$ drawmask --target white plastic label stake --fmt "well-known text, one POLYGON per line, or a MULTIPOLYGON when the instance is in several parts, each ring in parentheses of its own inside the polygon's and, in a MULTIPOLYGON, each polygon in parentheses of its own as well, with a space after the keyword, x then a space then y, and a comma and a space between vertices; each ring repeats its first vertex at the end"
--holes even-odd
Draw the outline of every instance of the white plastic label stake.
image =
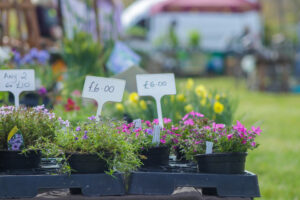
POLYGON ((153 144, 157 144, 158 147, 160 143, 160 126, 159 125, 155 125, 153 129, 153 137, 152 142, 153 144))
POLYGON ((121 102, 122 100, 126 82, 125 80, 116 79, 91 76, 86 76, 86 77, 83 90, 82 97, 87 98, 93 99, 97 101, 98 105, 97 113, 97 117, 101 116, 102 106, 103 108, 104 103, 109 102, 107 101, 117 102, 121 102))
POLYGON ((176 90, 175 79, 174 74, 167 74, 140 74, 136 76, 137 82, 137 86, 138 94, 141 96, 150 96, 154 97, 155 101, 156 101, 158 117, 160 126, 163 127, 163 120, 161 106, 161 98, 166 95, 174 95, 176 94, 176 90))
POLYGON ((0 91, 8 91, 12 93, 13 93, 15 101, 15 106, 19 108, 19 95, 24 91, 34 91, 35 89, 35 73, 33 69, 27 69, 25 70, 0 70, 0 91))
POLYGON ((206 154, 212 154, 213 146, 213 142, 208 142, 207 140, 206 145, 206 154))
POLYGON ((137 119, 133 121, 135 128, 136 129, 142 128, 142 123, 141 119, 137 119))

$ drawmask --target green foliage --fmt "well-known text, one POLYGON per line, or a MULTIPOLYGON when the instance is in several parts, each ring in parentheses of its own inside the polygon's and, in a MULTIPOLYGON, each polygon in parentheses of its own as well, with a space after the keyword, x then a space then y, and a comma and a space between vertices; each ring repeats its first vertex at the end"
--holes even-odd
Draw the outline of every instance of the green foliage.
POLYGON ((65 152, 74 153, 74 152, 81 153, 96 154, 107 162, 109 166, 109 170, 111 171, 117 170, 123 172, 128 172, 137 168, 140 164, 138 157, 137 151, 137 147, 129 143, 126 138, 124 134, 119 134, 117 127, 121 126, 122 122, 101 119, 98 123, 93 116, 86 122, 82 122, 75 125, 77 126, 72 126, 66 130, 62 130, 58 133, 56 138, 58 146, 65 152))
POLYGON ((36 144, 39 138, 43 137, 53 141, 55 136, 56 131, 61 128, 61 125, 57 118, 56 118, 54 113, 50 112, 42 106, 32 108, 28 108, 24 107, 16 108, 13 106, 2 106, 0 109, 0 149, 7 149, 7 138, 9 133, 15 125, 21 131, 23 136, 24 140, 25 147, 32 146, 36 144))
POLYGON ((189 34, 189 46, 193 48, 198 47, 200 43, 201 39, 200 35, 198 31, 191 31, 189 34))
POLYGON ((83 32, 75 32, 73 39, 65 38, 63 44, 63 57, 68 67, 67 74, 67 80, 66 85, 70 92, 76 89, 81 89, 86 75, 91 74, 95 76, 105 76, 104 72, 104 68, 106 61, 108 58, 112 49, 113 45, 109 44, 105 49, 100 43, 95 42, 93 38, 90 34, 83 32))

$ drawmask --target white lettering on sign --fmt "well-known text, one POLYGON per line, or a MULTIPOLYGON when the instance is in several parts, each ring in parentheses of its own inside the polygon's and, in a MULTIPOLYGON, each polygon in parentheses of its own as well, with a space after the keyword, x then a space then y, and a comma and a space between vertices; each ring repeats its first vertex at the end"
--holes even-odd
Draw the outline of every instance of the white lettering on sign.
POLYGON ((30 69, 25 69, 27 70, 0 70, 0 91, 8 91, 13 93, 15 100, 15 106, 18 107, 19 105, 19 95, 24 91, 34 91, 35 89, 35 74, 34 70, 30 69))
POLYGON ((96 100, 98 104, 97 116, 98 118, 101 114, 102 108, 104 104, 105 103, 109 101, 114 102, 121 102, 122 100, 126 82, 125 80, 116 79, 91 76, 87 76, 85 80, 82 96, 82 97, 96 100))
POLYGON ((176 93, 175 77, 174 74, 139 74, 136 76, 137 82, 137 86, 138 94, 141 96, 150 96, 154 97, 156 101, 158 117, 160 126, 163 127, 163 120, 161 108, 161 98, 166 95, 175 95, 176 93))

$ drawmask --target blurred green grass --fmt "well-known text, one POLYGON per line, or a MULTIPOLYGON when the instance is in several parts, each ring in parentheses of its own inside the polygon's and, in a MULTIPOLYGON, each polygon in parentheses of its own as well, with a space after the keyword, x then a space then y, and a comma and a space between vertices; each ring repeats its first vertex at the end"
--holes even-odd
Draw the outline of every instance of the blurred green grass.
MULTIPOLYGON (((251 91, 247 90, 245 82, 239 82, 238 84, 231 78, 219 77, 221 78, 203 78, 195 79, 196 84, 202 84, 211 89, 216 89, 219 91, 226 91, 234 98, 238 98, 238 106, 235 119, 239 120, 249 127, 254 124, 260 125, 263 130, 262 134, 258 139, 260 146, 255 151, 250 151, 247 158, 246 169, 258 175, 259 182, 262 198, 264 200, 300 200, 300 95, 280 93, 266 93, 251 91)), ((184 81, 184 79, 180 79, 179 82, 184 81)))

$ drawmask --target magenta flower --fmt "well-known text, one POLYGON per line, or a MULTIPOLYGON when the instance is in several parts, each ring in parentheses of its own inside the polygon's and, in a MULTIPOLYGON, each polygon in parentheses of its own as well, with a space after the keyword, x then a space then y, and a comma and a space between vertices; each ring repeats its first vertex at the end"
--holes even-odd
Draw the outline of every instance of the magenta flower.
POLYGON ((184 120, 184 125, 188 125, 193 126, 194 124, 194 123, 193 119, 189 119, 185 121, 184 120))
POLYGON ((213 131, 215 132, 220 129, 224 129, 225 128, 225 124, 216 124, 214 121, 213 124, 213 131))
POLYGON ((227 135, 228 140, 232 139, 233 135, 234 134, 231 134, 227 135))
POLYGON ((189 114, 186 114, 182 119, 182 121, 185 121, 189 116, 189 114))
POLYGON ((260 134, 262 131, 260 128, 260 127, 255 128, 253 125, 251 129, 255 134, 260 135, 260 134))
POLYGON ((173 122, 172 121, 172 120, 168 118, 164 118, 163 120, 165 125, 166 124, 173 122))
POLYGON ((203 129, 206 130, 210 130, 210 126, 204 126, 203 129))
POLYGON ((158 123, 159 125, 159 120, 157 119, 155 119, 154 118, 153 123, 157 125, 158 123))
POLYGON ((253 142, 252 141, 251 146, 255 147, 257 145, 255 144, 257 143, 253 142))
POLYGON ((166 140, 164 139, 160 139, 160 142, 163 144, 167 143, 166 142, 166 140))

